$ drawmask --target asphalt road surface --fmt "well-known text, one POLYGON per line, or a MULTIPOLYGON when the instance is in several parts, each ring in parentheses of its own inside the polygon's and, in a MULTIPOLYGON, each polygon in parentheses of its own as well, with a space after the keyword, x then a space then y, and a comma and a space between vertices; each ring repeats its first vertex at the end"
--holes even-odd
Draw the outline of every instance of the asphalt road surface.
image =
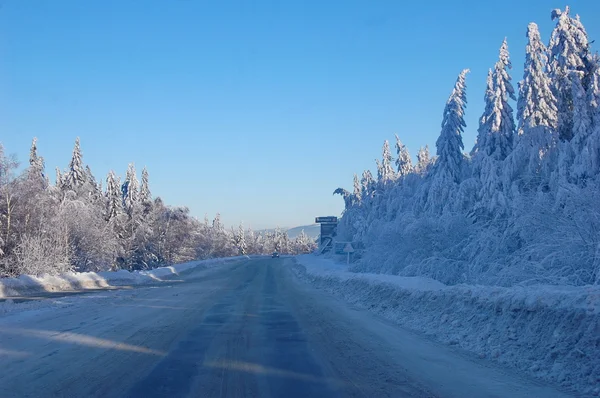
POLYGON ((57 299, 39 308, 10 314, 0 318, 0 397, 390 397, 552 397, 565 395, 550 387, 410 332, 366 312, 354 308, 297 280, 291 268, 292 258, 243 260, 217 268, 194 271, 163 286, 103 292, 57 299))

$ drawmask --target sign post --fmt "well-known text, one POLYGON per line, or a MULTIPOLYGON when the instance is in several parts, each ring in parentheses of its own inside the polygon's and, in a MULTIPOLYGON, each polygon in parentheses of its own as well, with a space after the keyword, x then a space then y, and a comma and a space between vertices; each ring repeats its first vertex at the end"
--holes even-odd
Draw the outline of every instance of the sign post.
POLYGON ((349 265, 350 261, 350 254, 354 252, 355 251, 351 243, 347 243, 345 247, 344 248, 344 252, 347 253, 347 265, 349 265))
POLYGON ((323 217, 316 217, 315 220, 316 223, 320 224, 320 254, 330 250, 333 246, 333 240, 336 235, 336 230, 338 221, 337 217, 333 216, 327 216, 323 217))

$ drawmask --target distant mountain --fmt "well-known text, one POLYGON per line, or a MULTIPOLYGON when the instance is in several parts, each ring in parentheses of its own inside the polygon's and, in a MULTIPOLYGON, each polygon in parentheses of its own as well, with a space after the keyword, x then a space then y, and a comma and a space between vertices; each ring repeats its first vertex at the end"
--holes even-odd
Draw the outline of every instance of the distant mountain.
MULTIPOLYGON (((319 237, 320 231, 320 224, 311 224, 313 225, 308 225, 291 228, 287 230, 288 237, 291 239, 295 239, 301 232, 303 230, 310 238, 315 239, 319 237)), ((276 229, 265 229, 256 231, 258 233, 273 233, 276 229)))
POLYGON ((320 225, 318 224, 311 224, 313 225, 300 226, 292 228, 287 231, 287 233, 290 239, 294 239, 295 238, 300 234, 303 229, 305 233, 305 234, 314 239, 315 239, 319 236, 320 232, 320 225))

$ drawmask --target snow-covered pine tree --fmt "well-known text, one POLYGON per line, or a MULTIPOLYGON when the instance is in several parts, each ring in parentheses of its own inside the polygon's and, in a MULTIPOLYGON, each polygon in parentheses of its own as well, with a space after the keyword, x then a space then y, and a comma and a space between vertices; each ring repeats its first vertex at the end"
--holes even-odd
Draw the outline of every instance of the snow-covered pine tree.
POLYGON ((309 236, 308 236, 303 229, 296 238, 294 242, 294 250, 295 254, 299 254, 308 253, 314 249, 313 244, 309 236))
POLYGON ((418 203, 415 208, 436 214, 440 214, 453 207, 453 197, 457 191, 456 187, 460 184, 466 174, 466 163, 462 150, 464 146, 461 135, 466 125, 464 118, 466 103, 466 86, 465 82, 468 69, 464 69, 459 75, 444 110, 441 133, 436 142, 437 150, 437 158, 430 171, 428 180, 421 189, 418 196, 418 203))
POLYGON ((420 148, 417 154, 417 159, 416 172, 420 174, 425 174, 428 168, 431 161, 428 145, 424 146, 426 147, 420 147, 420 148))
POLYGON ((86 177, 85 167, 83 166, 82 155, 80 145, 80 140, 77 136, 72 154, 72 158, 69 164, 69 169, 61 179, 63 188, 68 190, 72 190, 76 191, 78 187, 83 186, 87 180, 86 177))
POLYGON ((140 190, 140 195, 139 199, 142 204, 151 203, 152 201, 152 197, 151 192, 149 186, 149 175, 146 167, 144 167, 142 171, 142 176, 140 190))
POLYGON ((97 182, 90 168, 87 164, 85 167, 85 183, 81 190, 80 188, 81 193, 85 195, 86 200, 91 204, 100 206, 100 209, 104 207, 102 190, 101 183, 97 182))
POLYGON ((590 72, 590 67, 593 63, 589 48, 587 33, 580 21, 578 16, 571 18, 569 14, 571 9, 567 6, 565 10, 556 9, 552 11, 551 18, 558 21, 552 33, 549 46, 549 68, 553 92, 557 100, 558 118, 557 130, 560 139, 564 141, 570 141, 574 136, 573 126, 574 122, 573 117, 573 84, 572 79, 579 79, 583 89, 587 91, 586 82, 591 79, 590 72), (575 74, 571 72, 582 72, 575 74))
POLYGON ((116 176, 114 172, 110 171, 107 176, 106 181, 106 207, 105 217, 107 221, 113 220, 119 215, 123 208, 122 205, 122 197, 120 189, 120 182, 118 176, 116 176))
POLYGON ((224 226, 221 221, 221 217, 220 213, 217 213, 214 218, 212 222, 212 227, 216 232, 220 233, 224 232, 224 226))
POLYGON ((548 75, 548 59, 547 50, 541 40, 538 26, 534 23, 529 23, 526 35, 528 42, 526 48, 526 55, 523 80, 519 82, 519 95, 517 105, 518 132, 513 153, 509 157, 505 165, 503 178, 505 187, 513 186, 516 192, 523 192, 545 186, 549 178, 557 141, 557 114, 556 99, 551 88, 552 83, 548 75))
POLYGON ((582 72, 571 71, 573 109, 573 138, 571 142, 573 153, 575 157, 570 175, 579 183, 585 184, 588 178, 592 177, 594 173, 592 162, 592 155, 589 150, 588 137, 593 133, 592 116, 590 112, 592 108, 582 84, 582 72))
POLYGON ((435 172, 447 174, 455 183, 459 183, 462 179, 464 163, 462 134, 466 125, 464 119, 464 115, 467 102, 466 93, 466 75, 470 69, 465 69, 459 74, 452 92, 446 104, 443 115, 442 128, 440 135, 436 142, 437 154, 437 159, 434 166, 435 172))
POLYGON ((383 165, 382 165, 380 160, 379 159, 375 159, 377 172, 377 183, 381 185, 383 185, 384 178, 383 165))
POLYGON ((247 247, 248 254, 261 254, 257 244, 256 234, 252 228, 248 228, 247 232, 245 235, 247 247))
POLYGON ((508 102, 509 98, 515 100, 514 90, 507 69, 511 68, 506 38, 500 47, 499 58, 492 72, 488 72, 488 77, 485 96, 485 110, 480 120, 477 142, 472 152, 473 173, 477 177, 480 186, 478 196, 478 206, 486 208, 497 216, 504 214, 507 207, 503 185, 503 162, 512 151, 515 132, 515 126, 512 108, 508 102))
POLYGON ((362 200, 362 189, 360 181, 358 175, 355 173, 353 177, 353 195, 354 203, 359 206, 362 200))
POLYGON ((365 170, 362 175, 361 182, 361 197, 363 201, 368 198, 372 197, 375 181, 372 174, 370 170, 365 170))
POLYGON ((28 170, 28 174, 30 178, 37 178, 45 180, 45 170, 44 159, 37 154, 37 139, 35 136, 32 141, 30 152, 29 162, 30 166, 28 170))
POLYGON ((397 157, 396 161, 398 176, 402 178, 409 174, 413 171, 412 161, 408 150, 404 144, 401 141, 397 135, 395 135, 396 139, 396 147, 397 157))
POLYGON ((576 153, 580 152, 584 146, 588 136, 592 131, 592 119, 590 113, 590 105, 588 101, 588 97, 582 85, 583 73, 574 71, 571 74, 572 89, 573 111, 573 138, 572 142, 576 153))
POLYGON ((386 185, 395 180, 395 176, 396 174, 392 165, 393 161, 388 140, 385 140, 382 149, 381 173, 382 179, 383 184, 386 185))
POLYGON ((56 176, 55 179, 55 186, 57 189, 62 187, 62 181, 63 177, 61 172, 59 168, 57 166, 55 169, 56 176))
POLYGON ((545 132, 551 135, 557 126, 557 114, 556 99, 551 88, 552 83, 548 74, 548 59, 547 50, 542 42, 537 24, 529 23, 527 30, 528 43, 526 47, 526 56, 523 80, 519 84, 519 95, 517 107, 518 133, 520 136, 527 133, 527 129, 531 129, 541 125, 550 128, 545 132))
POLYGON ((246 233, 244 228, 243 223, 240 223, 237 234, 237 245, 238 251, 240 255, 246 255, 248 249, 246 241, 246 233))
POLYGON ((485 96, 485 110, 480 120, 477 142, 473 149, 472 154, 474 163, 480 161, 483 156, 490 156, 499 161, 504 160, 512 150, 515 130, 513 110, 509 103, 509 99, 516 100, 514 91, 508 71, 511 66, 506 38, 501 46, 498 60, 495 65, 493 73, 489 72, 485 96))
MULTIPOLYGON (((475 159, 475 163, 477 163, 477 158, 485 154, 485 150, 489 145, 488 141, 490 132, 490 120, 493 116, 495 103, 494 99, 495 93, 493 69, 489 69, 488 71, 486 83, 486 89, 484 97, 484 112, 479 121, 478 135, 477 135, 475 144, 471 151, 471 155, 472 159, 475 159)), ((478 169, 475 173, 479 174, 478 169)))
POLYGON ((139 184, 137 179, 135 167, 133 163, 130 163, 127 171, 125 180, 121 187, 123 206, 127 214, 131 217, 133 214, 139 202, 139 184))

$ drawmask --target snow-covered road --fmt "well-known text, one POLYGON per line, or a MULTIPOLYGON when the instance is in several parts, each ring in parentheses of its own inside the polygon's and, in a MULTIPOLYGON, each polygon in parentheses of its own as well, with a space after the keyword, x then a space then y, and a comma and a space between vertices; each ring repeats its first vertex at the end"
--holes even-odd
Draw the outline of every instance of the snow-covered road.
POLYGON ((240 261, 217 268, 196 270, 165 286, 103 292, 52 300, 38 308, 13 312, 0 319, 0 397, 292 397, 526 397, 553 397, 566 396, 552 388, 485 361, 470 357, 451 347, 437 344, 364 311, 352 308, 340 301, 297 280, 290 268, 292 259, 264 258, 240 261))

